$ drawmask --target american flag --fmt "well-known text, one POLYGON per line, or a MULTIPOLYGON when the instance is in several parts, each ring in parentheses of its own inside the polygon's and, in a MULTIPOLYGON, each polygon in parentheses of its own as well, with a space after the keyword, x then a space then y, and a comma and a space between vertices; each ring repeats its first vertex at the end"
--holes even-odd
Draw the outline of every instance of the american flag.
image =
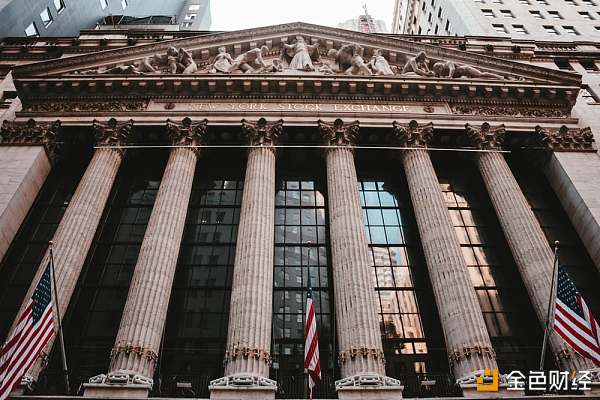
POLYGON ((316 324, 315 307, 312 297, 312 291, 309 285, 307 297, 306 317, 305 336, 305 349, 304 368, 308 373, 308 381, 309 399, 313 400, 313 389, 321 379, 321 373, 317 328, 316 324))
POLYGON ((582 356, 591 360, 595 365, 600 367, 600 328, 585 301, 569 277, 564 268, 559 267, 557 285, 557 294, 555 303, 553 328, 566 342, 582 356))
POLYGON ((23 376, 33 364, 54 333, 53 304, 51 290, 51 266, 49 262, 27 306, 21 315, 17 326, 0 351, 0 400, 3 400, 9 396, 12 390, 18 386, 23 376))

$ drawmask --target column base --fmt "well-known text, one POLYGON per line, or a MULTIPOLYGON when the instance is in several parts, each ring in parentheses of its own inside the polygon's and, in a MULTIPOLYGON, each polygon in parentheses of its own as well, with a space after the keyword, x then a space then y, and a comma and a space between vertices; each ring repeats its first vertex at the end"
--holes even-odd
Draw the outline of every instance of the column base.
POLYGON ((209 387, 211 400, 268 400, 275 399, 275 394, 277 389, 277 385, 276 381, 260 376, 245 374, 236 374, 211 381, 209 387))
POLYGON ((147 398, 153 386, 153 380, 140 375, 136 374, 131 371, 116 371, 107 375, 103 374, 90 378, 89 383, 83 384, 84 390, 83 397, 94 398, 147 398))
POLYGON ((492 399, 515 398, 525 398, 525 390, 507 390, 507 384, 499 385, 498 391, 489 392, 485 392, 477 391, 477 384, 460 384, 461 389, 465 398, 474 399, 492 399))
POLYGON ((390 400, 401 399, 404 387, 399 380, 375 374, 363 374, 349 377, 336 381, 335 385, 338 399, 343 400, 390 400))

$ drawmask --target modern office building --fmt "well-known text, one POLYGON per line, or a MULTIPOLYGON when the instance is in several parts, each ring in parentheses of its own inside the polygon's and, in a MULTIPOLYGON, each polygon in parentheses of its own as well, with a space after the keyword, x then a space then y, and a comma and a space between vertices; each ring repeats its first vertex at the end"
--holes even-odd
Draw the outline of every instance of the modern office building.
POLYGON ((358 16, 358 18, 354 18, 338 24, 337 27, 343 29, 352 30, 364 33, 387 33, 389 32, 384 21, 380 19, 374 19, 368 12, 366 5, 364 5, 364 14, 358 16))
POLYGON ((38 36, 47 37, 61 37, 77 36, 81 30, 94 28, 99 21, 108 16, 125 16, 139 18, 150 16, 161 16, 170 17, 169 23, 176 26, 183 30, 209 30, 211 21, 210 6, 210 0, 98 0, 53 0, 41 1, 1 0, 0 5, 0 37, 34 37, 38 36))
POLYGON ((433 35, 457 35, 502 36, 516 38, 528 38, 540 40, 576 40, 580 38, 600 38, 600 3, 596 0, 466 0, 462 1, 444 0, 396 0, 395 4, 393 33, 433 35))
MULTIPOLYGON (((600 161, 595 142, 600 125, 595 85, 583 91, 581 73, 596 67, 600 43, 480 37, 442 37, 369 34, 301 23, 295 23, 231 32, 192 34, 180 31, 94 30, 73 38, 22 38, 1 41, 0 71, 2 75, 0 165, 0 342, 6 338, 48 259, 48 242, 52 242, 72 392, 64 393, 59 347, 50 343, 25 378, 26 400, 48 395, 96 398, 137 396, 231 399, 304 398, 304 315, 309 276, 314 293, 323 379, 316 388, 317 398, 475 397, 476 379, 485 368, 499 368, 501 374, 538 369, 554 262, 553 243, 560 241, 559 258, 596 316, 600 316, 600 161)), ((545 369, 592 370, 594 391, 600 382, 599 371, 552 332, 549 342, 545 369)))

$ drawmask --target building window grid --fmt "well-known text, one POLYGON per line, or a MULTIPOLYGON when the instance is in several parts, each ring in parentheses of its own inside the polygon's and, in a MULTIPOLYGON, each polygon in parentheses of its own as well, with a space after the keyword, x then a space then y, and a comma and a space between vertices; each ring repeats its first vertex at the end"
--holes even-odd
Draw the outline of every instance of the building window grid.
POLYGON ((228 326, 230 297, 241 203, 243 191, 243 182, 239 180, 217 179, 207 179, 205 175, 196 175, 192 191, 167 320, 164 342, 165 366, 163 370, 163 377, 189 375, 208 375, 212 380, 222 374, 222 358, 225 351, 228 326), (197 363, 198 357, 202 357, 202 363, 197 363), (185 349, 184 355, 179 349, 185 349))
POLYGON ((324 194, 316 180, 306 180, 278 179, 276 184, 273 313, 273 356, 278 369, 272 371, 275 376, 281 374, 287 377, 302 373, 304 348, 304 323, 309 269, 316 313, 322 369, 325 375, 330 375, 332 366, 333 342, 332 299, 330 299, 330 268, 328 252, 327 219, 324 194))
POLYGON ((47 7, 40 13, 40 17, 45 28, 47 28, 52 24, 53 20, 49 7, 47 7))
POLYGON ((371 251, 374 288, 377 294, 377 307, 382 338, 387 352, 392 352, 392 356, 405 356, 412 357, 413 373, 428 373, 429 349, 426 341, 421 314, 417 299, 417 289, 413 275, 415 268, 425 268, 418 263, 423 259, 414 255, 419 242, 414 235, 417 228, 409 224, 405 218, 407 212, 406 205, 399 202, 398 198, 389 191, 396 189, 387 187, 383 181, 363 179, 358 184, 367 237, 371 251))

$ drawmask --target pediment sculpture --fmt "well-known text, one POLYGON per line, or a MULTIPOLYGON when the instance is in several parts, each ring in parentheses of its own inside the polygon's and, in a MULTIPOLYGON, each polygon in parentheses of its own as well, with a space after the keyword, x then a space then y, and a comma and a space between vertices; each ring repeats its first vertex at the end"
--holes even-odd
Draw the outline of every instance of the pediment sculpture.
POLYGON ((508 79, 497 73, 488 72, 472 66, 448 60, 430 59, 423 50, 413 56, 407 55, 401 56, 391 64, 383 49, 370 49, 370 57, 365 58, 365 49, 360 45, 353 43, 342 44, 338 49, 331 48, 327 51, 318 39, 309 45, 303 36, 296 36, 292 44, 284 40, 272 50, 265 45, 250 49, 234 57, 222 46, 218 47, 217 53, 212 59, 198 62, 194 58, 194 52, 185 48, 168 47, 165 53, 148 56, 136 61, 80 72, 86 74, 115 74, 138 75, 166 73, 171 74, 237 74, 242 73, 325 74, 338 74, 364 76, 397 76, 408 77, 413 76, 443 79, 508 79))

